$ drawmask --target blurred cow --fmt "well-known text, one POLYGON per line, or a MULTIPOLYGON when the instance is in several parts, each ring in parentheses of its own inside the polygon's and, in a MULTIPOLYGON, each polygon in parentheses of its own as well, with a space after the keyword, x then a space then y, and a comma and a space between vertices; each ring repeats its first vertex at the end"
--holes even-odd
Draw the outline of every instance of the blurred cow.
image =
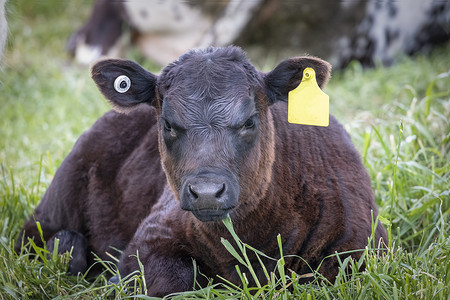
POLYGON ((7 35, 7 22, 5 12, 5 6, 6 0, 0 0, 0 60, 1 60, 3 52, 4 47, 5 47, 7 35))
POLYGON ((364 65, 372 65, 378 62, 388 65, 392 64, 396 55, 402 53, 410 55, 420 51, 427 52, 435 45, 447 42, 450 36, 450 1, 430 0, 404 0, 400 1, 369 1, 367 6, 366 15, 358 27, 351 39, 342 39, 341 51, 339 59, 339 63, 344 66, 352 60, 358 60, 364 65))
POLYGON ((162 65, 169 63, 190 48, 212 45, 226 45, 235 41, 250 19, 263 2, 262 0, 247 1, 243 0, 225 2, 219 1, 179 1, 175 0, 157 1, 123 1, 96 0, 91 16, 83 27, 71 36, 67 44, 67 49, 80 63, 89 64, 103 56, 112 57, 118 56, 121 46, 121 37, 124 33, 124 24, 131 28, 131 41, 139 45, 145 55, 162 65))
POLYGON ((364 65, 372 65, 378 62, 390 65, 397 54, 405 53, 409 54, 430 49, 435 45, 449 40, 450 24, 450 1, 426 0, 409 0, 380 2, 375 0, 337 1, 320 0, 304 2, 276 0, 259 0, 209 1, 203 0, 181 1, 172 0, 160 1, 151 0, 143 1, 120 1, 97 0, 91 15, 86 24, 69 39, 67 47, 80 63, 90 64, 101 57, 120 57, 120 49, 128 42, 136 43, 147 57, 162 65, 169 63, 188 49, 195 47, 222 46, 233 44, 244 46, 253 58, 266 58, 269 53, 275 59, 298 54, 299 49, 326 58, 337 68, 345 67, 351 60, 358 60, 364 65), (129 31, 123 29, 129 27, 129 31), (131 36, 125 33, 131 32, 131 36))

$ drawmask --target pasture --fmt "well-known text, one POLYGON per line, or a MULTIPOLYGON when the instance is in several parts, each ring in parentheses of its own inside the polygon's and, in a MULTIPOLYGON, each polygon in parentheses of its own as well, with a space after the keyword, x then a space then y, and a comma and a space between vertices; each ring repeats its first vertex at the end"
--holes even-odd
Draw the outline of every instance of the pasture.
MULTIPOLYGON (((258 287, 246 286, 246 278, 252 274, 242 274, 243 285, 220 284, 214 279, 206 289, 172 296, 181 299, 272 298, 341 299, 448 299, 450 290, 450 46, 445 46, 425 55, 399 58, 394 66, 363 70, 356 62, 343 72, 335 72, 324 92, 330 96, 330 110, 349 132, 371 177, 377 203, 384 223, 390 234, 389 251, 379 259, 373 254, 378 245, 369 244, 360 261, 346 260, 341 262, 340 274, 335 283, 322 282, 319 274, 313 274, 316 280, 306 285, 297 284, 303 274, 294 274, 282 268, 283 260, 278 261, 278 270, 267 270, 268 283, 261 282, 258 287), (362 262, 367 266, 365 271, 357 271, 362 262)), ((79 135, 90 127, 102 114, 110 109, 90 78, 89 68, 72 63, 64 50, 65 41, 89 14, 89 1, 67 1, 63 2, 12 0, 7 5, 10 33, 0 73, 0 299, 52 299, 133 298, 144 298, 145 282, 138 273, 116 286, 109 285, 104 275, 93 281, 82 276, 70 277, 65 272, 69 256, 47 255, 46 249, 35 248, 42 259, 30 259, 27 252, 15 254, 12 250, 21 226, 43 195, 57 168, 68 153, 79 135)), ((134 48, 128 47, 125 52, 127 58, 135 60, 153 72, 160 71, 157 67, 143 58, 134 48)), ((238 247, 233 250, 230 242, 223 241, 224 246, 245 261, 247 253, 255 250, 235 237, 238 247)), ((259 69, 268 70, 276 64, 268 53, 266 60, 255 64, 259 69)), ((109 263, 98 261, 106 266, 105 276, 114 269, 109 263)))

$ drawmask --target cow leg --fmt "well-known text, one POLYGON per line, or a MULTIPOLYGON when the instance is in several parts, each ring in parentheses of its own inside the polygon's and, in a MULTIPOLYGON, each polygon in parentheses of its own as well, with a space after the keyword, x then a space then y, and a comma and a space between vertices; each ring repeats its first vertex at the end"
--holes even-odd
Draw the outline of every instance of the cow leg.
MULTIPOLYGON (((162 242, 158 241, 158 248, 149 247, 147 244, 137 245, 133 243, 124 251, 119 266, 119 273, 122 277, 140 270, 138 259, 144 267, 144 274, 148 290, 148 296, 161 297, 172 293, 192 290, 194 287, 194 264, 192 258, 186 254, 176 250, 177 246, 173 241, 162 242)), ((117 283, 117 276, 110 279, 110 283, 117 283)))
POLYGON ((84 273, 87 269, 87 265, 88 243, 87 239, 81 234, 77 232, 73 231, 65 230, 61 230, 54 235, 47 243, 47 248, 51 254, 54 249, 55 243, 55 239, 59 239, 58 250, 58 254, 63 254, 71 251, 71 257, 69 263, 68 272, 72 275, 76 275, 79 273, 84 273))
POLYGON ((22 239, 26 243, 28 239, 33 239, 35 244, 39 247, 43 246, 44 241, 49 241, 55 234, 64 229, 76 231, 81 233, 86 232, 86 223, 84 211, 84 202, 87 197, 88 187, 89 183, 88 172, 89 165, 79 163, 84 161, 83 152, 84 144, 87 140, 83 134, 78 140, 72 151, 64 160, 56 172, 54 177, 50 185, 30 218, 26 221, 20 234, 15 248, 16 252, 20 252, 22 247, 22 239), (37 222, 40 224, 41 231, 38 229, 37 222), (43 239, 41 238, 42 233, 43 239))

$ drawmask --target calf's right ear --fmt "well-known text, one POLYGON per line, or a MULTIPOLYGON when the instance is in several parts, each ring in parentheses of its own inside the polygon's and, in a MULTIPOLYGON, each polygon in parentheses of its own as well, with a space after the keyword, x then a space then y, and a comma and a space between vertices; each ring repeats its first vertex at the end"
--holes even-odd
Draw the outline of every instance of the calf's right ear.
POLYGON ((91 75, 99 89, 108 101, 112 104, 113 108, 119 111, 126 112, 132 109, 142 103, 152 104, 156 97, 156 88, 157 76, 146 70, 136 63, 128 60, 114 59, 108 59, 96 63, 92 68, 91 75))

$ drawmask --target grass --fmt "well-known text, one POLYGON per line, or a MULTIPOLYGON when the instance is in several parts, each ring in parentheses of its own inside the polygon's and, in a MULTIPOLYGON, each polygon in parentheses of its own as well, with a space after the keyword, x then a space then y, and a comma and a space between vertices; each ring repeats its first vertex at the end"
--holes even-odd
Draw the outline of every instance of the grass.
MULTIPOLYGON (((278 261, 277 270, 267 270, 267 283, 260 282, 256 288, 245 283, 253 275, 240 273, 243 283, 238 287, 231 284, 219 284, 213 280, 208 288, 172 296, 176 299, 275 298, 334 299, 448 299, 450 294, 450 239, 449 235, 450 193, 450 46, 445 46, 426 56, 400 57, 397 64, 389 68, 381 67, 364 71, 356 62, 345 71, 335 73, 326 90, 331 100, 331 111, 345 126, 362 155, 364 163, 371 177, 376 200, 391 237, 388 252, 379 259, 375 254, 376 245, 368 245, 360 261, 347 259, 341 262, 340 274, 334 284, 319 281, 320 275, 310 270, 315 279, 311 284, 297 284, 302 274, 293 274, 283 268, 283 258, 278 261), (364 272, 357 271, 362 262, 367 266, 364 272), (344 275, 346 269, 351 271, 344 275)), ((41 198, 55 171, 70 150, 77 137, 86 130, 109 108, 92 82, 87 68, 73 64, 63 51, 65 41, 71 32, 81 24, 88 14, 91 1, 67 1, 63 2, 12 0, 7 5, 11 33, 0 76, 0 299, 124 298, 128 297, 143 298, 146 287, 140 272, 123 279, 121 284, 111 287, 103 275, 92 282, 82 276, 72 277, 66 274, 68 255, 59 256, 40 248, 41 260, 34 258, 30 260, 27 252, 16 254, 12 251, 16 237, 24 221, 41 198)), ((224 246, 245 263, 247 252, 257 250, 243 244, 235 234, 232 241, 223 241, 224 246)), ((127 57, 136 60, 157 72, 151 64, 145 61, 133 48, 126 50, 127 57)), ((112 272, 112 266, 106 265, 107 272, 112 272)))

